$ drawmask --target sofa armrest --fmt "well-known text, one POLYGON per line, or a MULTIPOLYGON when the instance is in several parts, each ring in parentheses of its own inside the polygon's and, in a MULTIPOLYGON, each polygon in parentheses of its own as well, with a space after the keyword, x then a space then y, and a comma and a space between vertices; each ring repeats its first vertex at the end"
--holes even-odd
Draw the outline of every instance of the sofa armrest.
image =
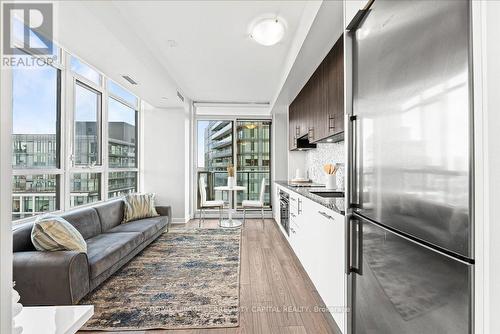
POLYGON ((155 208, 157 212, 160 216, 165 216, 169 217, 169 221, 171 221, 172 217, 171 206, 156 206, 155 208))
POLYGON ((20 294, 20 302, 24 305, 68 305, 75 304, 89 292, 89 274, 87 254, 74 251, 61 251, 51 252, 29 251, 27 252, 15 252, 13 255, 13 278, 16 284, 15 288, 20 294))

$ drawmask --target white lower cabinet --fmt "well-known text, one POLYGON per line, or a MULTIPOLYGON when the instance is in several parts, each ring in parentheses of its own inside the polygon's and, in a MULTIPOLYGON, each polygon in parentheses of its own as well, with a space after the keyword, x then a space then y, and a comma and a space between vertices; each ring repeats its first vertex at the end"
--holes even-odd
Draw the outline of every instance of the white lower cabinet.
POLYGON ((311 278, 316 288, 342 332, 345 332, 345 318, 346 288, 345 265, 345 226, 344 217, 318 204, 311 201, 314 208, 310 221, 313 221, 316 231, 312 237, 315 251, 313 272, 311 278))
POLYGON ((295 199, 290 209, 290 234, 287 238, 297 257, 300 261, 341 331, 345 334, 345 316, 346 292, 345 263, 345 227, 344 216, 333 211, 315 202, 293 192, 287 191, 295 199))

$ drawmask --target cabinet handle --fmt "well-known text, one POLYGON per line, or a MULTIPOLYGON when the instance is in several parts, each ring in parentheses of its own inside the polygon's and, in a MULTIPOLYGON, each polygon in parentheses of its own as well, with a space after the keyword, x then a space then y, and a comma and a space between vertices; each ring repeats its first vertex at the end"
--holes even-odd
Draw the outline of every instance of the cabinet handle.
POLYGON ((298 202, 298 206, 297 210, 299 215, 302 214, 302 209, 301 204, 302 206, 302 201, 299 197, 298 202))
POLYGON ((314 127, 310 128, 309 127, 308 136, 309 141, 315 140, 314 139, 314 127))
POLYGON ((335 117, 334 115, 330 115, 328 118, 328 126, 329 130, 334 130, 335 128, 335 117), (333 124, 332 126, 332 122, 333 120, 333 124))
POLYGON ((295 137, 298 138, 300 134, 300 126, 296 126, 296 132, 295 137))
POLYGON ((295 234, 296 234, 296 231, 292 228, 290 228, 290 231, 295 234))
POLYGON ((332 216, 329 215, 324 212, 320 211, 317 212, 323 216, 328 219, 335 220, 332 216))

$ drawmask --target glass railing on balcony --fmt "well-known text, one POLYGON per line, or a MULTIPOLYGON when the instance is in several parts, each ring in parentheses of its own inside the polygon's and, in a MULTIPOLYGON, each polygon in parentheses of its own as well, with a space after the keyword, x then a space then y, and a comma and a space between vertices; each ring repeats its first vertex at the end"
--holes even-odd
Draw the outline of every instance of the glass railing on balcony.
MULTIPOLYGON (((242 202, 244 200, 259 200, 262 178, 266 178, 266 185, 264 199, 265 207, 270 207, 271 200, 270 193, 270 171, 239 171, 236 173, 237 185, 246 187, 246 191, 238 191, 236 197, 236 202, 237 208, 241 208, 242 202)), ((227 186, 227 172, 223 171, 199 171, 197 177, 197 185, 199 185, 200 178, 204 178, 206 186, 207 200, 224 200, 225 202, 229 202, 228 193, 227 191, 216 191, 214 188, 218 186, 227 186)), ((199 209, 200 197, 199 188, 197 191, 197 206, 199 209)))

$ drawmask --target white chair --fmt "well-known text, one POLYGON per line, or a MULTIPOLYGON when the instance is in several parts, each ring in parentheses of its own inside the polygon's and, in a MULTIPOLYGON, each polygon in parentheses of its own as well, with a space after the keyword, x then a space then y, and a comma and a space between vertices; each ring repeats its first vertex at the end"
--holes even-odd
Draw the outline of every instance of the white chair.
POLYGON ((205 214, 204 210, 206 209, 215 208, 219 208, 219 223, 221 222, 222 218, 222 212, 224 204, 224 200, 211 200, 207 201, 206 199, 207 197, 205 180, 202 176, 199 180, 200 203, 200 208, 199 227, 201 227, 201 223, 205 221, 205 214))
POLYGON ((264 204, 265 184, 265 178, 263 178, 261 184, 259 200, 243 200, 242 203, 244 214, 244 223, 246 220, 246 209, 249 208, 260 208, 261 210, 261 215, 263 223, 264 221, 264 204))

